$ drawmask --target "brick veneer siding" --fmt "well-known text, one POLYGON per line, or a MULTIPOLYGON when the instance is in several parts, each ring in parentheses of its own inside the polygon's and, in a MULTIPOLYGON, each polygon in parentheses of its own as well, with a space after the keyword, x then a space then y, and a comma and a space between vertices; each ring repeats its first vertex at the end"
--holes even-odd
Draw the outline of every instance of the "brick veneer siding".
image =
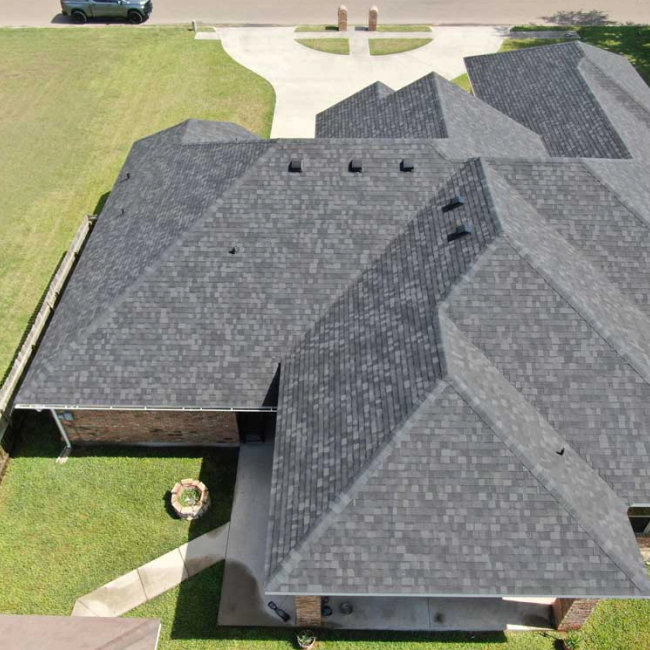
POLYGON ((296 608, 296 625, 300 627, 319 627, 322 625, 321 600, 321 596, 297 596, 295 600, 296 608))
POLYGON ((599 601, 592 599, 577 599, 557 598, 552 605, 555 627, 560 631, 580 630, 597 605, 599 601))
MULTIPOLYGON (((171 443, 204 445, 208 444, 239 443, 239 435, 235 413, 228 411, 199 411, 131 411, 109 410, 79 410, 70 412, 74 415, 72 422, 59 418, 71 442, 92 443, 171 443)), ((58 411, 59 416, 64 412, 58 411)))

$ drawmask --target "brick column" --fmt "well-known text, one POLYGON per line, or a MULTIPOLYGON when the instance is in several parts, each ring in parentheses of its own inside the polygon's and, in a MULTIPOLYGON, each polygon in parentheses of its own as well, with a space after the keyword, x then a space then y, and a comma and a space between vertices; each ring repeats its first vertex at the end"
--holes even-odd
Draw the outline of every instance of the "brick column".
POLYGON ((346 5, 340 5, 338 9, 338 31, 347 31, 348 25, 348 11, 346 5))
POLYGON ((377 31, 378 23, 378 7, 373 5, 369 11, 369 24, 368 29, 372 32, 377 31))
POLYGON ((592 613, 599 601, 594 599, 575 599, 559 598, 554 601, 552 607, 555 626, 558 631, 568 631, 581 629, 591 613, 592 613))
POLYGON ((321 604, 321 596, 297 596, 295 600, 296 602, 296 625, 300 627, 319 627, 322 625, 321 604))

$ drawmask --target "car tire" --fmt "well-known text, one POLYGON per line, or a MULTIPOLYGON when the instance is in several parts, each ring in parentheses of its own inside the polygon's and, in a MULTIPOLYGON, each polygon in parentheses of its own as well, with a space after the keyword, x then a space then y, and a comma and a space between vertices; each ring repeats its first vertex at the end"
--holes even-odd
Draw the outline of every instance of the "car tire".
POLYGON ((141 13, 137 11, 133 10, 128 13, 128 19, 131 24, 140 24, 142 23, 144 19, 141 13))
POLYGON ((87 17, 85 13, 83 11, 79 10, 75 10, 71 13, 71 17, 74 23, 79 24, 85 24, 87 21, 87 17))

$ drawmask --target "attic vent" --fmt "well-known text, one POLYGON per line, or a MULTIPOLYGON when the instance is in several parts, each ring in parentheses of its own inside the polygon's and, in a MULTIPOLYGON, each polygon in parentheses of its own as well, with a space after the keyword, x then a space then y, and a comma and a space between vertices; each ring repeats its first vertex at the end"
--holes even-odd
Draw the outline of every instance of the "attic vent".
POLYGON ((460 224, 453 233, 449 234, 447 238, 448 242, 451 242, 461 238, 472 233, 473 232, 471 224, 460 224))
POLYGON ((560 456, 563 456, 565 452, 565 447, 560 448, 562 449, 556 451, 556 454, 560 456))
POLYGON ((447 212, 452 210, 465 204, 465 198, 459 195, 452 198, 450 202, 445 205, 442 209, 443 212, 447 212))
POLYGON ((352 159, 349 164, 349 171, 353 173, 361 173, 362 171, 362 163, 361 159, 352 159))
POLYGON ((412 160, 408 159, 402 159, 401 163, 400 164, 400 171, 403 172, 413 172, 414 168, 414 164, 412 160))
POLYGON ((229 249, 228 253, 232 255, 236 254, 237 250, 235 247, 233 247, 229 249))
POLYGON ((294 173, 301 173, 302 171, 302 159, 298 158, 292 158, 289 164, 289 172, 294 173))

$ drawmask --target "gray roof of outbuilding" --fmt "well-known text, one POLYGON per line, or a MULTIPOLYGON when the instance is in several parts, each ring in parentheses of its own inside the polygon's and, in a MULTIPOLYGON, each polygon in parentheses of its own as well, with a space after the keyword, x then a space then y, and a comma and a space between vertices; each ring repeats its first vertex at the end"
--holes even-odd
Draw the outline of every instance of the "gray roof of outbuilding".
POLYGON ((541 136, 551 155, 557 156, 614 159, 647 156, 647 147, 643 146, 650 136, 650 90, 634 68, 625 57, 580 42, 568 42, 559 44, 467 58, 466 64, 474 92, 481 99, 541 136), (638 142, 640 121, 640 127, 642 142, 638 142))

